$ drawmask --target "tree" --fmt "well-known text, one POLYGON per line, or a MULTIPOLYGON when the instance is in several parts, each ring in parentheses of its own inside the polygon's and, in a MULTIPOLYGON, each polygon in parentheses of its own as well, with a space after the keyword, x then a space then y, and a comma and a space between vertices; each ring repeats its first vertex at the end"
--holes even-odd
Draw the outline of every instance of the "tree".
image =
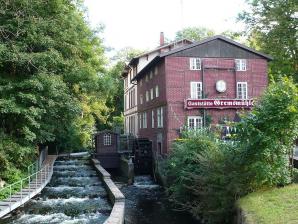
MULTIPOLYGON (((175 40, 179 40, 185 38, 194 41, 199 41, 212 36, 216 35, 216 32, 213 30, 208 28, 202 27, 188 27, 176 32, 176 35, 175 40)), ((232 31, 231 30, 227 30, 218 34, 225 36, 234 40, 239 40, 241 33, 232 31)))
POLYGON ((284 78, 278 82, 271 84, 252 111, 242 116, 242 120, 235 125, 238 131, 233 142, 224 142, 216 138, 214 134, 204 130, 196 131, 185 136, 189 138, 177 140, 174 144, 166 164, 167 184, 167 192, 172 201, 181 208, 191 213, 198 218, 203 218, 211 223, 232 223, 234 204, 237 199, 249 193, 262 189, 286 185, 291 181, 290 174, 288 152, 293 150, 293 142, 298 136, 298 87, 289 78, 284 78))
MULTIPOLYGON (((90 146, 91 135, 94 131, 96 119, 105 123, 105 114, 108 109, 105 104, 109 91, 106 86, 104 77, 106 60, 104 54, 104 48, 98 34, 101 30, 91 30, 84 18, 84 9, 80 0, 53 0, 49 1, 37 0, 0 0, 0 131, 0 139, 7 139, 7 144, 21 146, 16 148, 21 151, 30 148, 36 151, 36 145, 53 143, 62 149, 77 149, 90 146)), ((9 145, 1 144, 2 152, 6 152, 9 145)))
POLYGON ((193 41, 199 41, 205 38, 210 37, 215 35, 215 33, 213 30, 203 27, 188 27, 176 32, 176 36, 175 39, 178 40, 185 38, 190 40, 193 41))
POLYGON ((297 41, 297 28, 298 24, 297 13, 298 8, 297 1, 293 0, 286 0, 288 1, 280 0, 246 0, 250 7, 250 9, 239 14, 239 19, 245 22, 247 26, 247 34, 252 45, 262 51, 273 56, 274 59, 270 66, 270 72, 275 78, 286 75, 291 76, 298 82, 298 57, 297 52, 298 48, 297 41))
POLYGON ((107 99, 106 104, 109 109, 106 114, 107 120, 106 118, 106 123, 97 123, 97 129, 103 129, 119 127, 123 126, 122 122, 124 121, 123 117, 124 105, 124 88, 122 74, 126 66, 132 58, 142 54, 145 51, 129 47, 126 47, 118 51, 112 59, 113 64, 108 70, 105 76, 105 83, 109 86, 108 90, 109 90, 107 99))

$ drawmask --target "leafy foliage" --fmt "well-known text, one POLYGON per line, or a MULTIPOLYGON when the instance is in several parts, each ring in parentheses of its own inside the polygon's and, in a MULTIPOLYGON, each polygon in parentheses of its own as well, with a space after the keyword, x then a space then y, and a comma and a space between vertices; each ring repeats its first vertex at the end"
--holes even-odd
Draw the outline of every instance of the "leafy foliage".
POLYGON ((289 183, 289 158, 285 157, 293 150, 293 143, 298 135, 298 87, 290 80, 285 77, 282 81, 272 84, 260 102, 248 116, 244 117, 238 126, 238 141, 240 141, 241 153, 241 157, 245 159, 241 163, 243 172, 245 172, 248 180, 246 186, 252 189, 257 189, 263 186, 269 186, 283 185, 289 183))
POLYGON ((277 83, 273 83, 258 103, 251 113, 242 117, 242 121, 236 125, 238 132, 233 142, 223 142, 219 140, 211 133, 202 131, 200 135, 196 134, 191 135, 187 133, 188 138, 181 140, 175 142, 167 163, 166 169, 167 177, 167 190, 171 200, 173 200, 178 207, 190 211, 195 217, 204 219, 211 223, 230 223, 234 206, 234 202, 240 197, 254 191, 261 189, 288 184, 290 181, 289 159, 287 157, 288 151, 293 149, 293 141, 298 135, 298 87, 294 85, 292 81, 286 78, 277 83))
MULTIPOLYGON (((188 39, 192 41, 199 41, 212 36, 216 35, 215 31, 211 29, 204 27, 187 27, 183 29, 176 32, 176 35, 175 40, 179 40, 184 38, 188 39)), ((240 41, 239 38, 241 35, 240 33, 229 30, 227 30, 219 34, 229 38, 240 41)))
MULTIPOLYGON (((3 141, 0 159, 3 170, 14 169, 8 158, 18 156, 25 159, 21 163, 25 163, 32 159, 29 149, 34 149, 37 145, 52 143, 62 150, 74 150, 90 146, 90 140, 95 128, 95 122, 105 122, 108 109, 105 103, 109 92, 106 86, 104 76, 106 62, 101 39, 97 35, 100 31, 91 30, 84 18, 84 11, 81 1, 63 0, 53 0, 49 1, 39 0, 34 1, 22 0, 0 0, 0 7, 0 131, 7 140, 3 141), (9 152, 10 148, 14 148, 14 152, 9 152), (23 153, 27 156, 22 157, 23 153)), ((5 178, 5 174, 1 173, 0 177, 5 178)), ((15 169, 23 169, 16 165, 15 169)))
POLYGON ((297 29, 298 25, 297 12, 298 6, 297 1, 293 0, 283 1, 285 0, 247 0, 247 2, 250 6, 250 9, 243 12, 239 15, 239 19, 245 22, 247 26, 247 33, 250 37, 250 42, 253 47, 258 49, 273 56, 274 59, 270 66, 271 73, 275 78, 286 75, 291 76, 298 82, 298 59, 297 52, 298 48, 297 41, 297 29))
POLYGON ((177 40, 181 39, 186 38, 193 41, 198 41, 208 37, 214 36, 215 34, 216 33, 212 30, 204 27, 188 27, 176 32, 176 36, 175 39, 177 40))
POLYGON ((108 86, 108 98, 107 96, 106 104, 109 109, 105 115, 106 117, 106 121, 101 123, 97 124, 98 129, 119 128, 123 128, 124 116, 123 118, 124 104, 124 87, 122 73, 124 70, 127 63, 134 57, 141 54, 143 51, 129 47, 121 49, 113 58, 113 62, 115 64, 111 66, 104 77, 105 81, 104 83, 108 86))

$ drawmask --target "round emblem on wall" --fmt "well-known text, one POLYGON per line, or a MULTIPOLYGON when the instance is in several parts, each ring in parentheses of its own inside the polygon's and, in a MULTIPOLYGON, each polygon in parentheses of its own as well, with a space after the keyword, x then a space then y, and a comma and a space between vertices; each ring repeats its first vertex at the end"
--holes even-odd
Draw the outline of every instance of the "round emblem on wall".
POLYGON ((216 83, 216 90, 221 93, 225 92, 226 90, 226 82, 223 80, 218 80, 216 83))

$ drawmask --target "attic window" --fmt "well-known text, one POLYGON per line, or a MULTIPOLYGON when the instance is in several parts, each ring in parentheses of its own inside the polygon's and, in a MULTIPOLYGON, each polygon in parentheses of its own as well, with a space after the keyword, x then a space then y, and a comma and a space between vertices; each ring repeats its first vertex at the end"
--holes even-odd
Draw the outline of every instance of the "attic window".
POLYGON ((246 59, 235 59, 235 63, 236 71, 246 71, 247 64, 246 59))
POLYGON ((201 59, 199 58, 190 58, 190 70, 201 70, 201 59))
POLYGON ((106 147, 107 146, 111 145, 111 134, 104 134, 103 139, 103 143, 106 147))

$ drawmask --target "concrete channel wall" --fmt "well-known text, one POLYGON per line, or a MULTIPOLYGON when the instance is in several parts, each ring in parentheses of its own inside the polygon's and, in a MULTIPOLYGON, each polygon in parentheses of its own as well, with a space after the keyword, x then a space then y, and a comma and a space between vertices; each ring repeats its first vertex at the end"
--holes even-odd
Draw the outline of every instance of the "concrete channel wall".
POLYGON ((109 218, 106 220, 104 224, 123 224, 124 222, 125 199, 125 198, 122 193, 114 183, 111 179, 111 177, 109 173, 102 167, 97 159, 91 159, 94 166, 96 170, 100 176, 108 192, 109 198, 113 204, 113 208, 109 218))
POLYGON ((237 211, 235 219, 235 222, 233 223, 238 224, 249 224, 249 222, 247 220, 245 212, 241 207, 237 206, 237 211))

